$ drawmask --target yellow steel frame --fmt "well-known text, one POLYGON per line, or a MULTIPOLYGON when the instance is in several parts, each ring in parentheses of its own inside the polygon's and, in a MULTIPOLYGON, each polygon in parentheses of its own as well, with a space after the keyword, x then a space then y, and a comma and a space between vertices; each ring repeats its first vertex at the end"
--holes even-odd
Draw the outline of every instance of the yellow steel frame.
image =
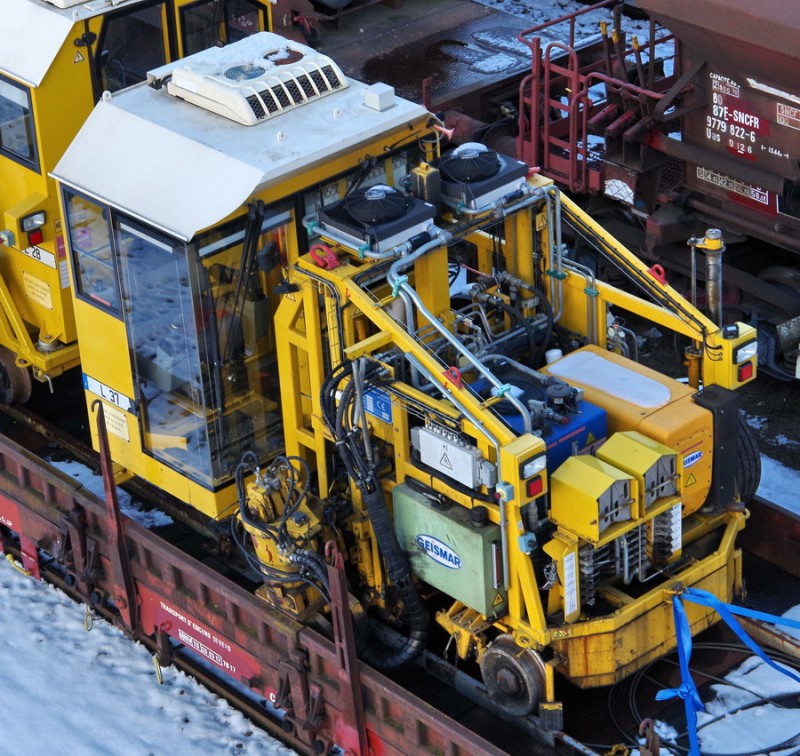
MULTIPOLYGON (((339 267, 329 270, 317 267, 307 255, 300 258, 291 273, 291 281, 301 289, 279 308, 278 325, 287 338, 278 343, 279 364, 292 366, 293 375, 307 375, 308 379, 295 380, 295 398, 284 394, 286 426, 298 429, 287 436, 288 451, 315 459, 324 491, 329 479, 322 462, 327 433, 319 417, 317 402, 323 372, 320 339, 328 338, 331 355, 342 353, 350 358, 373 355, 389 345, 413 357, 442 394, 467 412, 461 415, 460 428, 471 436, 484 455, 498 465, 502 496, 496 505, 486 505, 490 521, 500 524, 506 538, 508 614, 499 621, 489 621, 504 632, 510 632, 521 647, 555 647, 559 669, 581 685, 608 684, 675 646, 669 617, 672 590, 661 586, 632 601, 621 595, 612 598, 621 604, 612 617, 559 626, 547 621, 543 604, 530 558, 515 545, 524 532, 521 509, 526 504, 519 475, 521 462, 545 451, 543 440, 531 435, 516 436, 478 399, 448 378, 441 364, 415 336, 398 327, 388 308, 393 299, 387 287, 383 295, 365 292, 352 278, 369 264, 344 256, 339 267), (369 332, 353 323, 367 318, 371 325, 369 332), (636 648, 635 654, 619 651, 636 648)), ((563 326, 586 334, 589 301, 597 321, 603 324, 608 305, 619 306, 707 344, 709 351, 722 345, 723 359, 730 357, 733 347, 722 339, 715 324, 685 303, 677 292, 653 279, 653 284, 685 307, 674 312, 599 282, 594 292, 587 291, 583 278, 568 270, 563 282, 563 326)), ((446 482, 423 473, 412 463, 408 441, 408 417, 403 405, 408 401, 455 421, 459 414, 451 404, 402 385, 393 393, 393 428, 371 420, 370 432, 392 445, 396 474, 384 483, 387 489, 411 476, 469 508, 477 503, 467 495, 451 489, 446 482)), ((741 582, 740 565, 733 541, 745 522, 742 515, 724 514, 706 524, 707 529, 721 528, 724 534, 719 549, 682 573, 683 584, 703 587, 728 600, 741 582)), ((538 263, 546 270, 552 265, 545 208, 538 215, 524 211, 506 220, 504 249, 510 271, 532 281, 536 262, 531 245, 535 231, 543 257, 538 263)), ((428 283, 440 276, 444 251, 442 247, 408 273, 418 292, 437 316, 447 308, 444 298, 428 283)), ((362 575, 379 595, 385 588, 381 567, 367 518, 361 513, 357 527, 362 575)), ((647 268, 589 219, 580 217, 629 266, 646 276, 647 268)), ((485 646, 480 633, 469 638, 470 631, 458 626, 459 647, 463 653, 481 653, 485 646)), ((730 385, 730 373, 715 362, 703 370, 704 379, 730 385)), ((469 239, 477 243, 479 258, 488 265, 492 251, 490 238, 478 233, 469 239)), ((695 630, 712 623, 712 613, 697 607, 690 618, 695 630)), ((605 347, 605 328, 597 328, 598 341, 605 347)), ((447 627, 457 627, 446 612, 441 619, 447 627)), ((745 327, 737 344, 753 336, 745 327)), ((580 212, 563 198, 570 214, 580 212)), ((351 490, 358 509, 358 490, 351 490)), ((551 678, 548 699, 553 699, 551 678)), ((559 283, 551 279, 551 291, 559 283)))

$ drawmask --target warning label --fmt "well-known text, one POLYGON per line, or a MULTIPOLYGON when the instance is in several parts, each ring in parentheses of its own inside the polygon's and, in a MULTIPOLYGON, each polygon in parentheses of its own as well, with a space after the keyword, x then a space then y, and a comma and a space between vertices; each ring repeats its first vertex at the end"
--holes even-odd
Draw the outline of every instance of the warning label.
POLYGON ((53 306, 50 288, 47 283, 23 271, 23 279, 26 296, 30 299, 52 311, 53 306))

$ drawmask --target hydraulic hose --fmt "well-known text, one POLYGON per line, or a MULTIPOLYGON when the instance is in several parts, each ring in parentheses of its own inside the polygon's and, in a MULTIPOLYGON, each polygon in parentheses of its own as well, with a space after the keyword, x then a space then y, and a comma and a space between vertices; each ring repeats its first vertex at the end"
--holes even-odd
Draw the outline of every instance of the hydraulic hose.
MULTIPOLYGON (((350 423, 353 412, 353 403, 358 395, 354 375, 355 366, 352 361, 336 367, 323 382, 322 403, 323 415, 333 435, 342 461, 349 476, 361 492, 362 500, 373 529, 380 554, 384 561, 389 579, 395 588, 406 611, 409 633, 403 644, 397 650, 368 644, 364 637, 357 637, 357 650, 360 657, 376 668, 384 670, 394 670, 412 663, 423 651, 427 643, 429 628, 429 616, 412 578, 409 562, 397 539, 392 520, 387 509, 384 492, 373 464, 369 460, 350 423), (337 407, 336 397, 339 384, 348 377, 352 378, 341 391, 337 407)), ((375 380, 381 370, 380 366, 368 362, 362 378, 366 385, 375 380)))
POLYGON ((407 558, 397 539, 392 521, 387 510, 383 490, 379 487, 376 491, 363 495, 363 500, 369 516, 381 554, 384 560, 389 578, 394 585, 405 608, 410 631, 403 645, 394 650, 367 645, 362 648, 363 659, 371 665, 384 670, 398 669, 412 662, 422 653, 426 646, 429 632, 429 619, 428 614, 412 578, 407 558))

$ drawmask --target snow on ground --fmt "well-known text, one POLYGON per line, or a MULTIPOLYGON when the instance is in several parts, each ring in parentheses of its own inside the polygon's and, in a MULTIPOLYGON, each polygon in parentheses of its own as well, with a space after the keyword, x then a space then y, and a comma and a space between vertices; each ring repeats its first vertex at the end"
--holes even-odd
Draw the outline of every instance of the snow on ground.
POLYGON ((764 498, 800 515, 800 471, 788 468, 777 461, 761 454, 762 467, 761 480, 757 493, 764 498))
POLYGON ((176 668, 163 669, 164 685, 157 684, 153 660, 145 646, 129 641, 117 628, 97 620, 89 633, 84 628, 84 609, 54 587, 20 574, 5 560, 0 560, 0 686, 3 692, 0 714, 1 752, 5 754, 69 754, 73 756, 180 756, 238 754, 258 756, 281 756, 294 753, 255 727, 231 706, 176 668))
MULTIPOLYGON (((145 506, 140 502, 132 498, 130 494, 120 488, 116 488, 120 511, 146 528, 153 528, 168 525, 173 522, 172 518, 160 511, 145 506)), ((82 484, 83 487, 100 498, 105 500, 105 494, 102 476, 81 463, 73 460, 63 460, 52 458, 48 460, 52 465, 82 484)))
POLYGON ((796 696, 800 691, 800 684, 769 666, 756 656, 747 659, 725 678, 727 683, 712 686, 715 693, 714 699, 707 703, 705 712, 698 713, 698 730, 701 752, 709 754, 732 753, 797 754, 797 738, 800 734, 800 709, 782 707, 780 698, 796 696), (786 750, 785 743, 793 741, 794 745, 786 750), (762 702, 770 698, 773 702, 762 702), (731 751, 732 743, 737 747, 731 751))
MULTIPOLYGON (((585 10, 589 3, 582 3, 571 0, 474 0, 490 8, 521 18, 524 28, 529 28, 580 10, 585 10)), ((576 35, 581 38, 598 33, 601 21, 611 22, 612 14, 605 8, 584 13, 576 18, 576 35)), ((649 26, 647 22, 624 17, 622 22, 625 29, 640 35, 641 39, 646 39, 649 26)))

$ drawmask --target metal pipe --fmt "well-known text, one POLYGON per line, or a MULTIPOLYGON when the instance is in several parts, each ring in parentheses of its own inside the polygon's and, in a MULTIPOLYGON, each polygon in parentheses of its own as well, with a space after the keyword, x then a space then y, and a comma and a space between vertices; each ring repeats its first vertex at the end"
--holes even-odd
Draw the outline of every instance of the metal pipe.
POLYGON ((400 286, 406 290, 419 311, 463 358, 497 390, 499 394, 504 395, 519 412, 523 420, 523 432, 529 433, 532 429, 532 422, 529 410, 522 403, 513 393, 507 391, 507 386, 499 381, 495 375, 484 365, 482 361, 463 345, 425 306, 415 291, 408 284, 400 282, 400 286))
MULTIPOLYGON (((440 231, 436 238, 422 246, 413 253, 394 262, 387 274, 387 280, 394 290, 405 291, 420 313, 468 363, 496 389, 502 394, 507 394, 507 387, 469 350, 448 330, 434 314, 429 311, 415 290, 408 284, 405 276, 401 275, 401 271, 405 269, 429 252, 450 241, 452 237, 447 231, 440 231)), ((531 432, 532 422, 529 410, 509 392, 507 398, 518 411, 523 419, 524 432, 531 432)))
POLYGON ((364 393, 363 390, 365 371, 367 362, 365 358, 360 358, 355 361, 352 373, 352 377, 355 389, 357 406, 356 413, 356 422, 361 425, 365 454, 370 465, 374 463, 373 453, 368 430, 368 423, 363 398, 364 393))
POLYGON ((722 242, 722 232, 718 229, 708 229, 706 234, 704 250, 706 255, 706 284, 709 315, 717 326, 721 327, 723 322, 722 289, 722 256, 725 250, 725 246, 722 242))
MULTIPOLYGON (((595 300, 591 295, 587 294, 587 335, 591 343, 598 344, 598 332, 596 323, 595 300)), ((596 278, 594 272, 588 267, 571 260, 565 260, 563 266, 583 276, 586 283, 586 290, 595 291, 596 278)))
MULTIPOLYGON (((545 198, 548 205, 549 222, 548 227, 548 242, 550 249, 552 270, 557 274, 563 273, 562 243, 560 190, 554 186, 549 186, 545 192, 545 198)), ((554 324, 559 321, 562 314, 563 286, 561 277, 555 277, 555 281, 551 280, 551 289, 552 295, 550 300, 554 324)))

